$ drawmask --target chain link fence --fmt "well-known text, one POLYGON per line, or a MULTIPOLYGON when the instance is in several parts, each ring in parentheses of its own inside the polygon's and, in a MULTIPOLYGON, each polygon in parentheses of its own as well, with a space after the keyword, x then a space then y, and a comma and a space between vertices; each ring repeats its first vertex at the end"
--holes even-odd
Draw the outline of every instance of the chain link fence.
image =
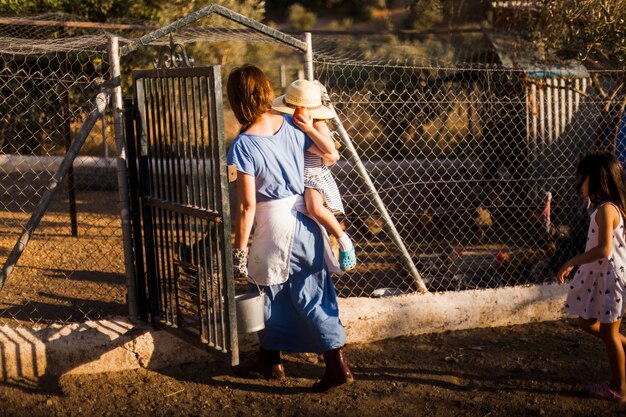
MULTIPOLYGON (((73 137, 81 126, 107 74, 107 39, 105 34, 82 28, 68 28, 55 23, 61 15, 34 16, 38 24, 25 24, 19 20, 4 19, 0 27, 0 162, 0 253, 4 263, 59 166, 73 137)), ((10 279, 0 293, 0 320, 3 324, 46 325, 92 319, 110 315, 122 315, 126 312, 124 268, 115 171, 115 148, 108 114, 97 125, 52 202, 10 279)))
MULTIPOLYGON (((416 291, 420 278, 429 291, 453 291, 547 282, 566 258, 584 248, 587 214, 574 189, 574 168, 578 159, 590 150, 620 148, 623 138, 619 93, 611 97, 626 75, 618 71, 507 69, 500 63, 443 65, 422 59, 409 62, 395 58, 355 56, 313 37, 315 75, 326 87, 375 189, 370 189, 355 168, 345 142, 340 151, 343 160, 333 167, 347 210, 343 223, 357 245, 358 268, 335 279, 341 297, 392 295, 416 291), (381 198, 411 259, 402 256, 373 196, 381 198), (410 261, 420 274, 412 275, 410 261)), ((10 24, 5 18, 0 25, 0 177, 0 256, 5 260, 99 91, 102 80, 108 78, 107 36, 114 32, 127 45, 149 30, 136 27, 106 30, 62 25, 41 26, 41 21, 61 20, 58 16, 37 16, 38 25, 10 24)), ((114 159, 117 153, 109 114, 94 129, 9 280, 0 293, 0 324, 47 325, 127 314, 122 237, 114 159)), ((232 67, 248 62, 260 64, 270 77, 278 93, 302 71, 302 53, 247 29, 218 22, 216 28, 189 26, 176 31, 174 40, 186 44, 197 65, 221 63, 224 80, 232 67)), ((150 68, 169 39, 159 39, 122 58, 124 94, 130 96, 130 68, 150 68)), ((225 127, 229 141, 237 134, 239 128, 226 102, 225 127)), ((444 56, 450 63, 459 56, 444 56)))
MULTIPOLYGON (((108 50, 111 36, 119 37, 121 46, 129 46, 159 27, 130 24, 97 24, 64 14, 53 14, 23 17, 0 17, 0 209, 0 259, 5 262, 53 179, 73 138, 82 126, 104 81, 110 78, 108 50)), ((0 292, 0 325, 48 326, 128 314, 123 242, 116 165, 117 150, 115 144, 112 113, 108 108, 105 116, 96 124, 30 240, 26 249, 0 292)), ((301 56, 280 42, 217 16, 207 16, 204 25, 189 25, 178 28, 172 41, 184 43, 197 65, 222 64, 224 81, 234 66, 269 58, 264 68, 279 92, 282 80, 296 78, 301 70, 301 56), (276 57, 276 64, 271 63, 271 57, 276 57)), ((122 58, 122 84, 125 97, 132 97, 132 69, 153 67, 167 57, 170 38, 151 39, 122 58)), ((239 128, 232 114, 226 114, 226 135, 232 140, 239 128)))
MULTIPOLYGON (((550 282, 562 263, 585 248, 588 213, 584 202, 576 194, 574 175, 577 161, 589 151, 623 148, 626 131, 624 127, 624 96, 620 89, 626 74, 622 72, 587 71, 583 68, 554 67, 550 69, 506 69, 492 65, 427 66, 414 64, 359 60, 354 58, 338 60, 336 56, 317 54, 317 76, 332 93, 332 99, 414 263, 429 291, 453 291, 550 282)), ((339 277, 338 289, 342 296, 373 296, 409 293, 419 288, 384 225, 384 219, 373 200, 374 192, 365 187, 352 163, 340 162, 333 168, 347 206, 346 229, 356 242, 360 264, 355 272, 339 277)))

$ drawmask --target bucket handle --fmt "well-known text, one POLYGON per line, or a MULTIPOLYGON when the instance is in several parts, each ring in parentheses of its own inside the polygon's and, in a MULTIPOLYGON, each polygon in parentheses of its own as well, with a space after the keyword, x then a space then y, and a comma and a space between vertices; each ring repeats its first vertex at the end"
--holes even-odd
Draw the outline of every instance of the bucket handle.
POLYGON ((254 278, 248 275, 247 278, 253 281, 253 282, 256 286, 258 290, 259 294, 260 295, 264 295, 264 290, 260 288, 259 284, 254 279, 254 278))

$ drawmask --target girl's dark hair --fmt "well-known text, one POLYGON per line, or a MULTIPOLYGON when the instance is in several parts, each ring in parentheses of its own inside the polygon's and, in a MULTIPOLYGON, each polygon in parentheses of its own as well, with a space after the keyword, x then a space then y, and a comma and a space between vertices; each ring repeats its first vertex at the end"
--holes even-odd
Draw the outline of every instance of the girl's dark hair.
POLYGON ((580 190, 585 179, 589 177, 589 196, 592 202, 597 205, 605 201, 609 201, 617 205, 624 217, 626 217, 626 184, 624 176, 624 170, 620 162, 614 154, 606 152, 600 152, 586 155, 579 163, 577 167, 577 174, 579 179, 578 188, 580 190))
POLYGON ((230 105, 233 112, 238 121, 241 125, 241 132, 245 131, 255 121, 262 115, 270 111, 272 101, 274 96, 270 81, 261 69, 253 65, 245 65, 234 69, 230 72, 227 83, 227 94, 230 105))

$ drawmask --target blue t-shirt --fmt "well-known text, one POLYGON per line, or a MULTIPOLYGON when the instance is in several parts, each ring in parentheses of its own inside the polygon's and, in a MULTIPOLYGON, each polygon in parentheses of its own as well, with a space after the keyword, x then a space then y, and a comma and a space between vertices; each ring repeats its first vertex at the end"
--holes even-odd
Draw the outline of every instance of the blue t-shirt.
POLYGON ((304 164, 304 151, 312 145, 312 140, 293 124, 291 116, 285 114, 283 123, 279 130, 273 135, 257 135, 242 133, 235 138, 230 147, 227 157, 227 164, 236 166, 237 170, 255 177, 257 202, 283 198, 298 194, 303 194, 304 190, 303 170, 304 164))

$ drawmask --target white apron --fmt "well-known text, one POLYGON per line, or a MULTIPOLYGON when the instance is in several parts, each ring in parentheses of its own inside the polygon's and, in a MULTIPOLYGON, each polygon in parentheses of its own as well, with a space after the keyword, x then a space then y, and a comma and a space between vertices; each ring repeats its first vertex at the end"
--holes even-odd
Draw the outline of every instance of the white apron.
MULTIPOLYGON (((285 283, 289 277, 289 268, 296 223, 296 213, 300 212, 308 216, 304 200, 300 194, 284 198, 256 203, 253 240, 249 251, 248 266, 249 281, 265 286, 285 283)), ((325 229, 318 223, 324 237, 324 253, 326 264, 330 273, 342 274, 339 264, 332 251, 329 238, 325 229)))

